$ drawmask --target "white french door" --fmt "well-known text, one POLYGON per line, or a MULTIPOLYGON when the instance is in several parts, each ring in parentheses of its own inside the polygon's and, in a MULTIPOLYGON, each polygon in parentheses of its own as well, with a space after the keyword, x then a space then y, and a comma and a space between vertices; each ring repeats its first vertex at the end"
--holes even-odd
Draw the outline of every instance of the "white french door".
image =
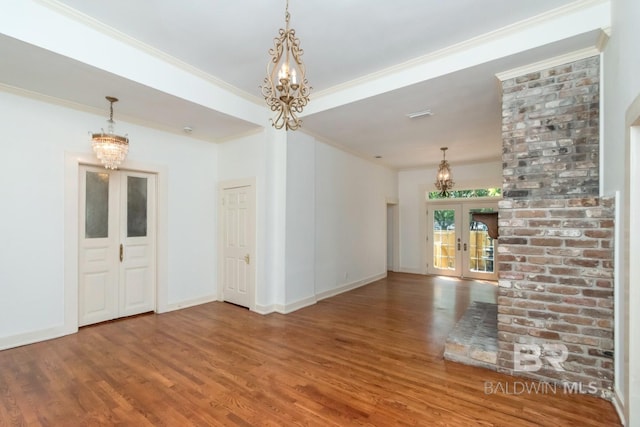
POLYGON ((488 227, 482 222, 473 221, 472 212, 497 212, 497 202, 467 202, 465 203, 431 203, 427 211, 427 228, 428 232, 427 243, 427 273, 432 274, 491 280, 497 280, 495 257, 497 246, 497 240, 490 237, 488 233, 488 227))
POLYGON ((156 176, 152 174, 107 169, 81 165, 79 189, 79 327, 117 318, 155 310, 156 271, 155 267, 156 253, 155 241, 156 219, 156 176))
POLYGON ((253 309, 255 305, 255 187, 250 185, 227 188, 222 187, 222 296, 223 300, 245 307, 253 309))
POLYGON ((462 272, 462 232, 462 208, 460 204, 438 204, 428 209, 428 225, 429 235, 428 239, 430 252, 428 263, 428 272, 432 274, 456 276, 461 276, 462 272))

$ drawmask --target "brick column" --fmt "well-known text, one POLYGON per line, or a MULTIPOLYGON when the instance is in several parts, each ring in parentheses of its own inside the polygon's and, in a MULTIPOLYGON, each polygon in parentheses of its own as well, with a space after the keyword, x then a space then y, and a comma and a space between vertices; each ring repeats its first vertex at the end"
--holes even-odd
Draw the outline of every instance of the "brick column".
POLYGON ((525 376, 545 381, 579 383, 590 393, 595 386, 601 395, 607 395, 613 384, 613 270, 614 202, 611 198, 598 198, 599 152, 599 58, 597 56, 503 81, 503 185, 504 199, 500 204, 498 331, 498 371, 525 376), (536 348, 541 351, 541 358, 535 355, 536 348))

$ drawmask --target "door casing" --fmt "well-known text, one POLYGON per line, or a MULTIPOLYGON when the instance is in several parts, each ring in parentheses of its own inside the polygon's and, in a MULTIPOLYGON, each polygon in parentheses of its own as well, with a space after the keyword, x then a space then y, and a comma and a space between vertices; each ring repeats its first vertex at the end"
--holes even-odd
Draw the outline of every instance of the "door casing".
MULTIPOLYGON (((426 216, 423 222, 423 240, 424 244, 423 249, 425 255, 424 274, 429 274, 448 275, 469 278, 492 280, 497 280, 497 263, 493 265, 495 270, 493 274, 475 273, 470 270, 468 262, 468 251, 470 250, 469 233, 467 218, 471 209, 490 207, 498 211, 498 201, 494 198, 471 198, 469 199, 453 199, 431 200, 425 203, 425 208, 426 216), (451 209, 455 210, 456 217, 455 230, 461 230, 461 234, 456 234, 459 238, 460 250, 456 251, 459 255, 456 261, 456 269, 448 271, 437 269, 433 267, 433 244, 431 231, 433 227, 431 216, 434 209, 451 209)), ((494 250, 494 254, 498 252, 494 250)))
POLYGON ((257 265, 256 252, 257 242, 256 211, 257 207, 256 203, 257 199, 256 182, 255 178, 250 178, 246 179, 234 180, 221 182, 218 187, 218 198, 219 202, 218 213, 218 300, 225 301, 225 294, 224 290, 225 278, 225 267, 226 259, 224 234, 226 230, 226 217, 224 201, 225 191, 240 188, 249 188, 251 199, 249 203, 251 207, 248 217, 250 234, 247 238, 250 243, 247 253, 250 265, 248 272, 249 285, 247 291, 247 302, 246 306, 252 311, 256 311, 256 304, 257 292, 256 288, 257 276, 257 265))

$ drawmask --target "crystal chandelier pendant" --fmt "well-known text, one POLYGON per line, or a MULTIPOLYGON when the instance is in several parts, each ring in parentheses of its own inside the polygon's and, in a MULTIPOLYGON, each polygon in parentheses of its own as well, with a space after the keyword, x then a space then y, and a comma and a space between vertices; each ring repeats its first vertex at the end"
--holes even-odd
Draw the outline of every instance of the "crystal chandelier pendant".
POLYGON ((100 133, 91 133, 93 151, 106 169, 117 169, 127 156, 129 147, 129 140, 127 136, 120 136, 115 133, 114 129, 115 123, 113 120, 113 103, 119 100, 113 97, 105 97, 110 103, 110 117, 107 121, 107 133, 102 128, 100 133))

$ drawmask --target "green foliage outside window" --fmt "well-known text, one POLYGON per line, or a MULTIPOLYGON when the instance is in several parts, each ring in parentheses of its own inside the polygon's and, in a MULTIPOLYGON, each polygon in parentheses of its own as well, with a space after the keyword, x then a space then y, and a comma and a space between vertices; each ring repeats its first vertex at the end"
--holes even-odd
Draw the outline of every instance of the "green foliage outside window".
POLYGON ((459 190, 449 191, 449 197, 445 197, 441 196, 439 191, 428 192, 428 200, 446 199, 467 198, 492 197, 501 197, 501 188, 489 188, 487 189, 459 190))

